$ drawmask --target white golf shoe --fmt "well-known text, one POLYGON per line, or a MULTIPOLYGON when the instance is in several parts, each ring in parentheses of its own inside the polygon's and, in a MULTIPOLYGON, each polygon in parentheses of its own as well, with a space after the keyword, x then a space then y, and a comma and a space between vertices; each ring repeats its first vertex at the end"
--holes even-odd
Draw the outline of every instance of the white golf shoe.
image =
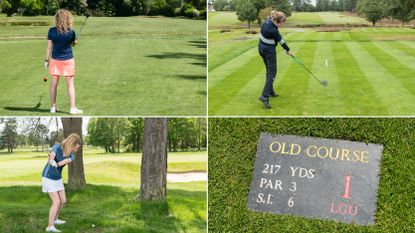
POLYGON ((50 113, 56 113, 58 110, 59 109, 55 106, 52 106, 50 109, 50 113))
POLYGON ((66 222, 66 221, 58 219, 56 219, 54 223, 54 224, 59 225, 67 223, 66 222))
POLYGON ((62 232, 54 227, 56 226, 51 226, 46 228, 46 232, 62 232))
POLYGON ((72 115, 76 115, 83 114, 83 111, 75 107, 70 109, 70 114, 72 115))

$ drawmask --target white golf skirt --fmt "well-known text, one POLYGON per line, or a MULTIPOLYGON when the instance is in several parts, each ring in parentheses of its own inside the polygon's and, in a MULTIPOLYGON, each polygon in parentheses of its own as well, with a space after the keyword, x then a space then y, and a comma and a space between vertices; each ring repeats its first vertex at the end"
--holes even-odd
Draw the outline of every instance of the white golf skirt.
POLYGON ((47 193, 51 192, 55 192, 59 191, 64 190, 64 185, 62 179, 58 180, 54 180, 43 177, 42 178, 42 192, 47 193))

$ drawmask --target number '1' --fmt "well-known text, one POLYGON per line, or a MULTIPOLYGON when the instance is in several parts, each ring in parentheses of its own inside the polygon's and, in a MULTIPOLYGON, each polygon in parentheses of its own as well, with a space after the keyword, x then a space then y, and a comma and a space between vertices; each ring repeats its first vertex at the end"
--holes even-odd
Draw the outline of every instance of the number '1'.
POLYGON ((350 199, 350 187, 351 179, 351 175, 349 175, 344 178, 346 178, 345 191, 343 196, 341 197, 344 198, 350 199))

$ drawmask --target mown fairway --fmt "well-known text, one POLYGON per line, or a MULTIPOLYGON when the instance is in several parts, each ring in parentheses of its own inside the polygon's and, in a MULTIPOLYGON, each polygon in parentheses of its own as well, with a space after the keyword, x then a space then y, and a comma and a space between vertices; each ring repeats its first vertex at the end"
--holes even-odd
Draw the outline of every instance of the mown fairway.
MULTIPOLYGON (((206 182, 202 181, 182 183, 168 182, 168 189, 167 200, 153 203, 141 203, 135 199, 139 192, 141 155, 124 153, 118 154, 104 154, 99 150, 87 149, 84 153, 85 174, 88 185, 86 189, 80 192, 67 192, 68 204, 62 211, 61 218, 69 223, 58 227, 65 232, 204 232, 206 228, 206 182)), ((48 196, 41 192, 41 172, 46 161, 45 152, 34 152, 30 150, 20 150, 13 154, 0 153, 0 231, 5 233, 26 232, 44 232, 47 222, 50 200, 48 196)), ((206 171, 207 153, 193 152, 195 153, 169 153, 168 172, 206 171)), ((67 183, 67 168, 65 168, 63 181, 67 183)))
MULTIPOLYGON (((236 119, 214 118, 209 120, 209 216, 209 232, 265 232, 298 233, 302 232, 315 233, 390 233, 413 232, 415 224, 415 177, 413 173, 415 166, 414 154, 415 150, 414 146, 415 136, 413 129, 415 125, 415 119, 378 118, 374 119, 340 118, 260 118, 240 118, 236 119), (348 140, 361 142, 383 144, 383 151, 380 166, 380 181, 377 196, 377 207, 375 225, 361 226, 354 224, 346 224, 335 221, 327 221, 288 215, 282 215, 251 211, 247 207, 248 195, 253 176, 254 163, 260 132, 265 132, 282 135, 296 135, 348 140)), ((312 191, 318 193, 323 198, 329 199, 333 198, 317 188, 312 191)), ((310 209, 319 201, 310 204, 310 209)), ((324 169, 319 172, 324 174, 324 169)))
MULTIPOLYGON (((266 110, 257 99, 260 95, 265 81, 265 66, 257 51, 258 35, 245 34, 246 29, 235 29, 244 25, 228 12, 216 12, 209 17, 209 115, 303 115, 307 116, 348 115, 413 115, 415 111, 415 45, 415 30, 410 28, 396 27, 348 27, 347 23, 356 25, 369 24, 362 19, 331 12, 296 14, 288 19, 286 27, 282 29, 282 34, 295 55, 321 79, 328 80, 328 87, 320 86, 302 67, 297 64, 278 47, 278 74, 274 86, 281 97, 270 99, 272 109, 266 110), (330 27, 300 28, 294 26, 309 24, 330 25, 330 27), (231 29, 231 32, 221 33, 220 29, 231 29)), ((259 32, 259 28, 254 28, 259 32)))
MULTIPOLYGON (((76 64, 76 82, 77 106, 84 110, 85 115, 201 115, 206 115, 206 21, 158 17, 89 17, 78 44, 74 49, 76 64)), ((48 74, 43 67, 46 45, 46 37, 48 30, 53 24, 52 17, 15 17, 7 18, 1 14, 0 19, 0 87, 0 115, 49 115, 49 83, 44 83, 42 78, 48 74), (30 26, 34 24, 44 26, 30 26)), ((68 114, 69 106, 65 81, 63 78, 59 85, 57 103, 62 115, 68 114)), ((84 17, 75 17, 75 30, 78 32, 84 17)))

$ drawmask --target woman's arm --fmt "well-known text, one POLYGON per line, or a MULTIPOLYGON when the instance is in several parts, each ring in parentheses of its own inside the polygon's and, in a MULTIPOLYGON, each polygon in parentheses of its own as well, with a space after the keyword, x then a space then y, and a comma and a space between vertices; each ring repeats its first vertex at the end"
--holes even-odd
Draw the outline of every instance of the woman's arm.
POLYGON ((48 64, 49 63, 49 59, 51 54, 51 49, 52 51, 53 44, 52 40, 48 40, 47 49, 46 47, 45 62, 45 68, 47 63, 48 64))
POLYGON ((72 162, 74 160, 71 158, 67 158, 63 160, 59 162, 58 161, 58 166, 63 166, 72 162))
POLYGON ((277 31, 276 39, 277 43, 278 43, 283 47, 285 51, 288 55, 292 56, 292 52, 291 54, 290 49, 287 44, 284 40, 282 36, 279 31, 278 29, 277 31))

